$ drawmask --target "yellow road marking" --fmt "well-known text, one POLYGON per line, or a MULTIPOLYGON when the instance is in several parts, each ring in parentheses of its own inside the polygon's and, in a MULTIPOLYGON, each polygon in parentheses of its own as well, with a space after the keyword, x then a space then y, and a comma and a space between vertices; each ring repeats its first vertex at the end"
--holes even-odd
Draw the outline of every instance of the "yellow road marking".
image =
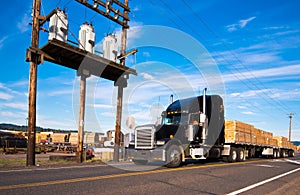
POLYGON ((43 182, 34 183, 22 184, 3 186, 0 186, 0 190, 16 189, 17 188, 36 187, 50 185, 64 184, 71 183, 89 181, 101 180, 106 179, 117 178, 135 176, 142 175, 146 175, 160 173, 171 172, 188 170, 199 169, 215 167, 220 167, 233 165, 250 164, 248 163, 260 162, 269 161, 267 160, 257 160, 253 161, 241 162, 234 163, 216 164, 204 165, 198 166, 184 167, 169 169, 165 169, 148 171, 138 172, 134 172, 118 174, 107 175, 91 177, 62 180, 43 182))

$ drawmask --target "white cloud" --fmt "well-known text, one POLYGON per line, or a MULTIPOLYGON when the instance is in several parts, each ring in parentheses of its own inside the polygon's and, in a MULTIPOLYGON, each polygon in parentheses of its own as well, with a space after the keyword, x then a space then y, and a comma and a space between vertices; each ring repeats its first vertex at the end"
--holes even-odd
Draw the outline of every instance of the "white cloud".
POLYGON ((4 111, 0 113, 1 116, 8 117, 13 117, 17 114, 9 111, 4 111))
POLYGON ((87 106, 95 108, 101 108, 112 109, 113 107, 113 105, 103 104, 90 104, 87 106))
POLYGON ((280 100, 296 100, 300 99, 300 91, 299 89, 289 90, 285 90, 273 89, 271 94, 270 95, 271 98, 274 98, 280 100))
POLYGON ((136 6, 131 10, 134 12, 136 12, 140 10, 141 9, 137 6, 136 6))
POLYGON ((254 115, 254 113, 250 111, 244 111, 246 112, 242 112, 242 114, 249 115, 254 115))
POLYGON ((21 120, 17 123, 21 124, 19 123, 23 124, 24 119, 26 119, 28 115, 28 113, 26 112, 18 112, 6 111, 2 111, 1 113, 0 111, 0 116, 2 116, 2 123, 4 118, 5 119, 6 117, 10 119, 10 120, 13 119, 19 119, 21 120))
POLYGON ((69 95, 73 94, 74 90, 73 92, 73 89, 62 89, 60 90, 56 90, 48 93, 49 96, 56 96, 65 95, 69 95))
POLYGON ((247 109, 247 106, 242 106, 241 105, 237 106, 239 109, 247 109))
POLYGON ((21 103, 15 102, 17 103, 12 102, 10 103, 4 103, 3 106, 10 108, 24 110, 28 110, 28 105, 25 103, 21 103))
POLYGON ((27 86, 28 86, 29 81, 27 80, 19 80, 21 81, 17 81, 9 85, 12 87, 27 86))
POLYGON ((236 97, 240 96, 240 93, 231 93, 230 96, 232 97, 236 97))
POLYGON ((255 19, 257 17, 251 17, 249 18, 244 20, 240 20, 239 23, 240 23, 240 27, 243 28, 251 21, 255 19))
POLYGON ((284 31, 273 34, 273 36, 279 36, 288 35, 292 34, 299 33, 299 30, 287 30, 289 31, 284 31))
POLYGON ((148 52, 144 52, 141 54, 145 57, 151 57, 150 53, 148 52))
POLYGON ((296 65, 285 66, 281 67, 271 68, 267 69, 259 70, 248 71, 230 74, 226 74, 223 76, 223 80, 226 82, 230 82, 239 81, 256 78, 274 77, 278 76, 283 77, 281 76, 295 75, 299 75, 300 73, 300 64, 296 64, 296 65))
POLYGON ((14 97, 10 95, 10 94, 2 92, 0 92, 0 99, 5 100, 9 100, 13 98, 14 97))
POLYGON ((114 117, 117 115, 113 112, 101 112, 100 114, 101 116, 110 117, 114 117))
POLYGON ((141 75, 142 75, 144 79, 151 80, 155 79, 154 78, 153 76, 147 73, 141 73, 141 75))
POLYGON ((255 99, 260 99, 266 96, 269 100, 269 98, 278 100, 279 101, 294 101, 300 99, 300 90, 298 89, 286 89, 268 88, 270 89, 252 90, 245 91, 238 93, 233 93, 229 94, 228 98, 230 101, 237 100, 242 100, 246 102, 242 105, 238 106, 239 109, 246 109, 252 106, 253 102, 252 102, 250 106, 247 101, 250 99, 252 100, 255 99))
POLYGON ((1 38, 0 41, 0 50, 3 46, 6 39, 7 41, 8 36, 5 36, 1 38))
POLYGON ((243 62, 243 64, 253 64, 266 63, 276 61, 276 60, 278 61, 281 59, 276 55, 278 54, 274 52, 270 52, 268 53, 243 53, 243 56, 240 58, 243 62))
POLYGON ((265 94, 271 91, 271 89, 263 89, 261 90, 251 90, 240 93, 233 93, 229 95, 232 97, 244 98, 255 97, 261 94, 265 94))
POLYGON ((39 114, 38 118, 43 120, 37 120, 37 126, 39 126, 47 128, 61 129, 68 130, 73 130, 77 129, 76 122, 77 121, 69 120, 50 120, 45 118, 47 117, 43 117, 40 115, 39 114))
POLYGON ((227 31, 232 32, 232 31, 236 31, 236 30, 244 28, 247 24, 256 18, 257 17, 250 17, 250 18, 242 20, 239 20, 239 22, 234 24, 227 25, 226 27, 227 31))
POLYGON ((29 30, 29 22, 31 21, 31 17, 30 14, 26 13, 23 15, 23 16, 21 21, 17 23, 17 26, 21 33, 23 33, 29 30))
POLYGON ((23 96, 24 94, 24 93, 17 91, 14 90, 8 87, 8 84, 4 83, 6 84, 2 83, 0 83, 0 89, 2 89, 8 93, 6 94, 10 94, 11 96, 11 94, 23 96))
POLYGON ((286 26, 272 26, 263 28, 261 29, 265 30, 276 30, 287 29, 290 27, 286 26))

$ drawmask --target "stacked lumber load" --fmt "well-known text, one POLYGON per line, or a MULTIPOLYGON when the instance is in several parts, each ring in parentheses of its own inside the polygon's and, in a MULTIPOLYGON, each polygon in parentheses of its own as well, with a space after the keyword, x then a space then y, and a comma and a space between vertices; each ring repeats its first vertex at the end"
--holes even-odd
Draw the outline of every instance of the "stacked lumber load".
MULTIPOLYGON (((225 139, 227 143, 241 143, 259 145, 273 146, 274 147, 278 146, 278 144, 279 140, 273 136, 273 133, 256 128, 252 125, 235 120, 226 120, 225 123, 225 139)), ((287 143, 285 143, 286 140, 284 138, 284 145, 287 146, 287 143)))
POLYGON ((94 132, 87 132, 85 133, 84 134, 84 140, 83 140, 85 144, 93 144, 93 145, 97 143, 99 143, 99 134, 94 132))
POLYGON ((278 144, 278 146, 284 148, 288 148, 289 147, 289 143, 287 138, 282 136, 273 136, 273 138, 277 140, 278 144))
POLYGON ((254 127, 253 126, 239 121, 233 120, 227 120, 229 121, 225 121, 225 138, 226 142, 231 143, 239 142, 242 143, 250 143, 252 142, 251 131, 254 127))
POLYGON ((78 133, 71 133, 69 140, 69 141, 71 144, 72 145, 77 145, 78 143, 78 133))
POLYGON ((47 138, 47 134, 37 133, 36 134, 36 142, 37 144, 41 142, 42 140, 46 140, 47 138))
POLYGON ((288 143, 288 148, 292 149, 297 150, 297 148, 293 143, 289 142, 288 143))
POLYGON ((259 141, 258 140, 258 144, 263 145, 271 145, 271 141, 274 145, 275 143, 275 141, 271 139, 273 139, 273 134, 270 132, 269 132, 262 130, 259 129, 258 133, 259 132, 257 135, 254 136, 257 136, 259 141))
POLYGON ((278 146, 278 142, 277 139, 272 138, 271 140, 270 138, 268 145, 274 146, 274 147, 278 146))
POLYGON ((68 135, 67 133, 54 133, 51 135, 52 141, 53 142, 60 142, 58 143, 64 142, 65 136, 69 136, 68 135))

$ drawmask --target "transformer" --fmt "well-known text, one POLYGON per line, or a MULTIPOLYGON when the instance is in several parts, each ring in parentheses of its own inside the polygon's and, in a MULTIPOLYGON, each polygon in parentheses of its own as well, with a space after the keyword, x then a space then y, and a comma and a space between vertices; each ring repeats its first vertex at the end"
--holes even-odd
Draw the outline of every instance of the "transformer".
POLYGON ((79 48, 87 51, 91 53, 94 53, 95 39, 95 35, 93 26, 90 24, 88 24, 87 22, 80 26, 79 37, 79 48))
POLYGON ((66 14, 62 11, 58 9, 57 10, 56 14, 55 14, 50 17, 49 28, 49 33, 48 40, 52 40, 55 39, 63 42, 67 42, 68 30, 68 19, 66 14))
POLYGON ((118 44, 117 39, 115 35, 109 34, 104 38, 103 45, 103 57, 107 59, 115 62, 117 61, 118 49, 118 44))

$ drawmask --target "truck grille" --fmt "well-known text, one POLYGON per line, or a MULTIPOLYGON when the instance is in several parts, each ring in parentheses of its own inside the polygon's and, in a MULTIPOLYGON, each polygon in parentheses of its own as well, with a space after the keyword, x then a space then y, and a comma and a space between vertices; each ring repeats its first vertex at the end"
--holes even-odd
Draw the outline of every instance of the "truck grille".
POLYGON ((137 127, 135 130, 135 148, 138 149, 153 149, 154 147, 154 134, 155 130, 154 126, 144 126, 140 127, 137 127))

